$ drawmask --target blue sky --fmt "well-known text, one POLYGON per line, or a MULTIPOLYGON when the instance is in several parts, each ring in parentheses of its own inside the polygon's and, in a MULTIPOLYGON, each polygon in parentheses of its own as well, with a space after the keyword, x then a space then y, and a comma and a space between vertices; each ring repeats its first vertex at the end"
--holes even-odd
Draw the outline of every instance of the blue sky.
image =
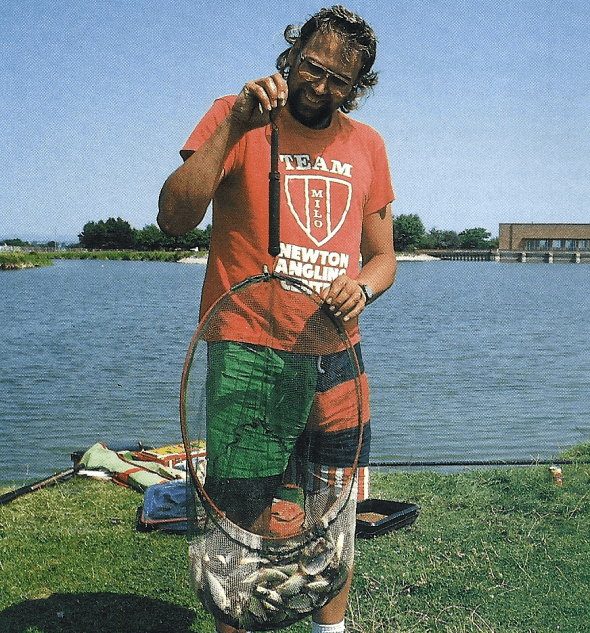
MULTIPOLYGON (((0 156, 0 238, 53 239, 75 238, 87 221, 121 216, 138 229, 155 222, 158 194, 163 181, 180 163, 178 150, 215 97, 238 92, 246 81, 272 73, 277 55, 286 47, 282 33, 288 23, 300 23, 324 4, 305 0, 212 2, 175 0, 4 0, 0 5, 1 108, 3 140, 0 156)), ((397 198, 395 214, 418 213, 427 229, 486 228, 496 236, 499 222, 590 222, 590 4, 585 0, 393 0, 389 2, 354 0, 343 4, 363 16, 375 28, 380 42, 376 67, 380 74, 379 85, 354 116, 378 129, 386 141, 397 198)))

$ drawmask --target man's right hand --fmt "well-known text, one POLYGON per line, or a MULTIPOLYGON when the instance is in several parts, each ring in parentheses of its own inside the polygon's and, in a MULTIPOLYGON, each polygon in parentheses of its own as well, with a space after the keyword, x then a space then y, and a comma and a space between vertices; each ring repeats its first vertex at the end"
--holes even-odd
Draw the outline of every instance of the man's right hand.
POLYGON ((287 83, 279 73, 247 83, 238 96, 230 112, 204 144, 194 153, 167 179, 160 194, 158 222, 163 231, 171 235, 184 235, 196 227, 202 220, 223 174, 223 164, 230 150, 246 131, 269 125, 271 112, 277 113, 286 105, 288 89, 287 83))
POLYGON ((270 113, 274 110, 279 111, 287 103, 288 89, 286 81, 278 72, 277 73, 271 76, 248 82, 239 94, 230 114, 231 121, 247 131, 268 125, 270 121, 270 113))

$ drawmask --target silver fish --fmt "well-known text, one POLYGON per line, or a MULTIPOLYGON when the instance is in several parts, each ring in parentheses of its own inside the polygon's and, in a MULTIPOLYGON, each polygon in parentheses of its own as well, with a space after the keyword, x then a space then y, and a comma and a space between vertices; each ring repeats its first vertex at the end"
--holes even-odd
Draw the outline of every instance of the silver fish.
POLYGON ((311 598, 307 595, 302 594, 298 594, 291 599, 288 604, 289 608, 299 613, 309 613, 313 606, 311 598))
POLYGON ((266 611, 275 612, 279 612, 280 608, 264 599, 260 601, 263 607, 264 607, 266 611))
POLYGON ((276 568, 287 576, 291 576, 299 571, 299 567, 298 563, 294 563, 286 565, 277 567, 276 568))
POLYGON ((258 595, 262 597, 267 601, 269 601, 275 604, 282 604, 282 599, 278 592, 272 589, 270 589, 262 585, 256 587, 254 591, 258 595))
POLYGON ((275 588, 278 593, 283 596, 291 596, 297 593, 302 589, 305 584, 305 577, 299 574, 294 574, 284 582, 276 586, 275 588))
POLYGON ((261 584, 263 583, 267 583, 271 584, 281 582, 287 580, 289 576, 277 568, 272 567, 270 568, 265 568, 261 569, 258 573, 258 580, 261 584))
POLYGON ((337 561, 340 562, 343 550, 344 543, 344 539, 345 537, 344 532, 340 532, 335 547, 335 553, 337 561))
POLYGON ((202 583, 202 569, 203 571, 202 560, 203 553, 202 550, 202 542, 192 541, 189 547, 189 557, 191 564, 193 582, 197 588, 200 588, 202 583))
POLYGON ((248 602, 248 608, 249 612, 253 614, 256 618, 263 621, 266 620, 266 611, 260 600, 253 595, 248 602))
POLYGON ((199 589, 202 587, 202 575, 203 569, 200 561, 193 561, 191 567, 193 572, 192 577, 193 582, 196 588, 199 589))
POLYGON ((218 608, 223 612, 227 612, 230 606, 230 602, 220 582, 209 570, 205 570, 205 576, 210 594, 218 608))
POLYGON ((240 559, 239 564, 242 565, 252 565, 250 564, 264 565, 269 564, 270 561, 268 559, 255 556, 247 556, 240 559))
POLYGON ((327 548, 314 558, 300 563, 300 566, 303 573, 310 576, 314 576, 322 573, 329 564, 333 556, 333 551, 327 548))
POLYGON ((251 573, 247 576, 243 578, 242 582, 247 585, 251 585, 258 582, 259 578, 259 572, 258 570, 251 573))
POLYGON ((324 592, 325 590, 330 588, 330 583, 326 580, 322 578, 310 582, 305 586, 308 590, 316 592, 324 592))

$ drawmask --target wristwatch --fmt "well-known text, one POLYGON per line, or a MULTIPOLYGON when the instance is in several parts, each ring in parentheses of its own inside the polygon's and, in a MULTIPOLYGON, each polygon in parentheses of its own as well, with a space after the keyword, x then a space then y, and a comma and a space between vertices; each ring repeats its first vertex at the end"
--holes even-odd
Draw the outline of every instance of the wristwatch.
POLYGON ((371 289, 367 284, 360 284, 360 287, 362 291, 365 296, 365 300, 367 305, 371 303, 374 299, 373 291, 371 289))

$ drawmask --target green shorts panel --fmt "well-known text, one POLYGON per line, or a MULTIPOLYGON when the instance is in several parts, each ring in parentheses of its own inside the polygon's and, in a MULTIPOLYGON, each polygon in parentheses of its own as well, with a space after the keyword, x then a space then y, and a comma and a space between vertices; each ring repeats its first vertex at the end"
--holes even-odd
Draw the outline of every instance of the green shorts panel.
POLYGON ((284 472, 297 440, 305 428, 313 402, 318 378, 317 356, 290 353, 229 341, 209 343, 209 362, 206 388, 207 406, 207 433, 208 475, 217 479, 228 478, 253 478, 277 475, 284 472))

